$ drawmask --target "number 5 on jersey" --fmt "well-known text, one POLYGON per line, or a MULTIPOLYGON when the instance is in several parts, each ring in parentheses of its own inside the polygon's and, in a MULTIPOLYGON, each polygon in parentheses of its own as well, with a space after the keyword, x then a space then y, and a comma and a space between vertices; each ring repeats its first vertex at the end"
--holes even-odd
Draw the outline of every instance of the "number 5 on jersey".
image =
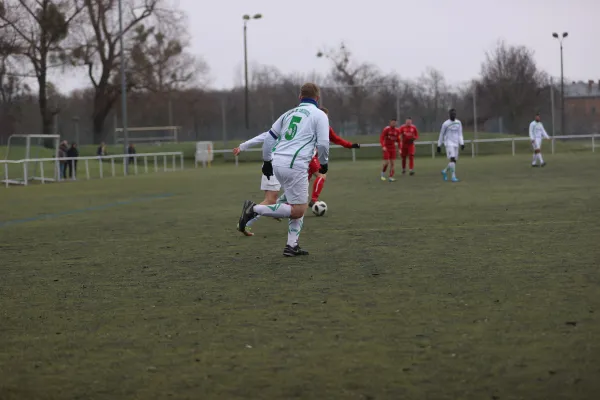
POLYGON ((287 129, 285 133, 285 139, 289 141, 293 139, 296 136, 298 127, 297 128, 297 124, 301 122, 302 118, 302 117, 297 116, 293 116, 287 129))

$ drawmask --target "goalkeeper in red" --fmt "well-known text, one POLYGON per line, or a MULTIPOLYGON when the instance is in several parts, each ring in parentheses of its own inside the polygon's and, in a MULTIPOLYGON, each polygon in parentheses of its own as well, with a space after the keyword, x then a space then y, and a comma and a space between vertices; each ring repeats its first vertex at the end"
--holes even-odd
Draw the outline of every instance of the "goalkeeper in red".
MULTIPOLYGON (((312 159, 309 165, 308 175, 309 181, 313 175, 316 175, 312 190, 311 200, 308 205, 311 207, 317 202, 322 191, 326 180, 326 175, 319 172, 321 165, 316 154, 312 159)), ((337 135, 331 126, 329 128, 329 142, 336 144, 348 149, 354 148, 356 149, 360 149, 360 144, 347 141, 337 135)), ((323 107, 319 108, 329 116, 329 112, 327 108, 323 107)))
POLYGON ((401 152, 402 170, 402 174, 406 174, 406 160, 408 156, 409 161, 409 165, 410 175, 414 175, 414 164, 415 146, 414 142, 419 138, 419 134, 417 128, 413 125, 411 117, 408 117, 405 124, 400 127, 399 130, 401 137, 401 152))
POLYGON ((389 166, 389 174, 388 178, 389 182, 393 182, 397 179, 394 178, 395 168, 395 161, 397 157, 397 153, 401 150, 401 143, 399 130, 396 126, 396 119, 394 118, 390 120, 389 126, 386 126, 383 130, 380 137, 380 142, 383 152, 383 166, 381 174, 381 180, 386 182, 385 173, 389 166), (398 150, 396 149, 396 145, 398 146, 398 150))

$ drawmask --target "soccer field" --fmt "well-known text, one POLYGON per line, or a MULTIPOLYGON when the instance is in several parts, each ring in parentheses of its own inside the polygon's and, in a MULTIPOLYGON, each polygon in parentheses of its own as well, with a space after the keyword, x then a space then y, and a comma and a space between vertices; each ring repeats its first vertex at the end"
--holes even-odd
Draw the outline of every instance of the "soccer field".
POLYGON ((261 200, 259 163, 138 176, 0 189, 0 399, 478 399, 596 399, 600 388, 600 159, 593 153, 546 155, 547 168, 531 168, 529 155, 461 158, 457 171, 461 184, 443 183, 439 172, 446 160, 418 158, 416 177, 402 176, 394 184, 379 181, 379 161, 332 162, 322 198, 330 206, 326 217, 306 216, 300 244, 312 253, 307 258, 282 258, 288 224, 263 218, 253 226, 256 237, 243 237, 235 229, 243 199, 261 200))

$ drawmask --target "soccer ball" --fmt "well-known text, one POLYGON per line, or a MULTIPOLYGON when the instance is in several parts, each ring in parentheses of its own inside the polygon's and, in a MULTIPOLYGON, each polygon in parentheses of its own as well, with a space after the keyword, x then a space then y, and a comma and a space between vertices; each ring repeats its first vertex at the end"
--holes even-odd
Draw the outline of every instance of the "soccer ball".
POLYGON ((313 212, 315 216, 324 216, 326 213, 328 208, 326 203, 322 201, 316 201, 312 207, 312 212, 313 212))

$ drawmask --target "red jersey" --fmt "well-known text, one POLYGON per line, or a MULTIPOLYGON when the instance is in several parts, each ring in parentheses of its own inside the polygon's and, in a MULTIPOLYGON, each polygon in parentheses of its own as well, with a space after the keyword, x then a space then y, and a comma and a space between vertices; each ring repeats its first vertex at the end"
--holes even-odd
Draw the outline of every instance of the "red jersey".
POLYGON ((402 140, 403 143, 410 144, 419 138, 419 136, 417 128, 413 125, 408 125, 404 124, 399 128, 399 132, 401 136, 402 140))
POLYGON ((339 145, 345 148, 352 148, 352 143, 345 140, 338 136, 335 132, 331 126, 329 129, 329 140, 335 144, 339 145))
POLYGON ((380 137, 380 142, 382 147, 389 149, 395 148, 396 142, 400 147, 400 136, 399 129, 395 127, 387 126, 383 130, 380 137))

